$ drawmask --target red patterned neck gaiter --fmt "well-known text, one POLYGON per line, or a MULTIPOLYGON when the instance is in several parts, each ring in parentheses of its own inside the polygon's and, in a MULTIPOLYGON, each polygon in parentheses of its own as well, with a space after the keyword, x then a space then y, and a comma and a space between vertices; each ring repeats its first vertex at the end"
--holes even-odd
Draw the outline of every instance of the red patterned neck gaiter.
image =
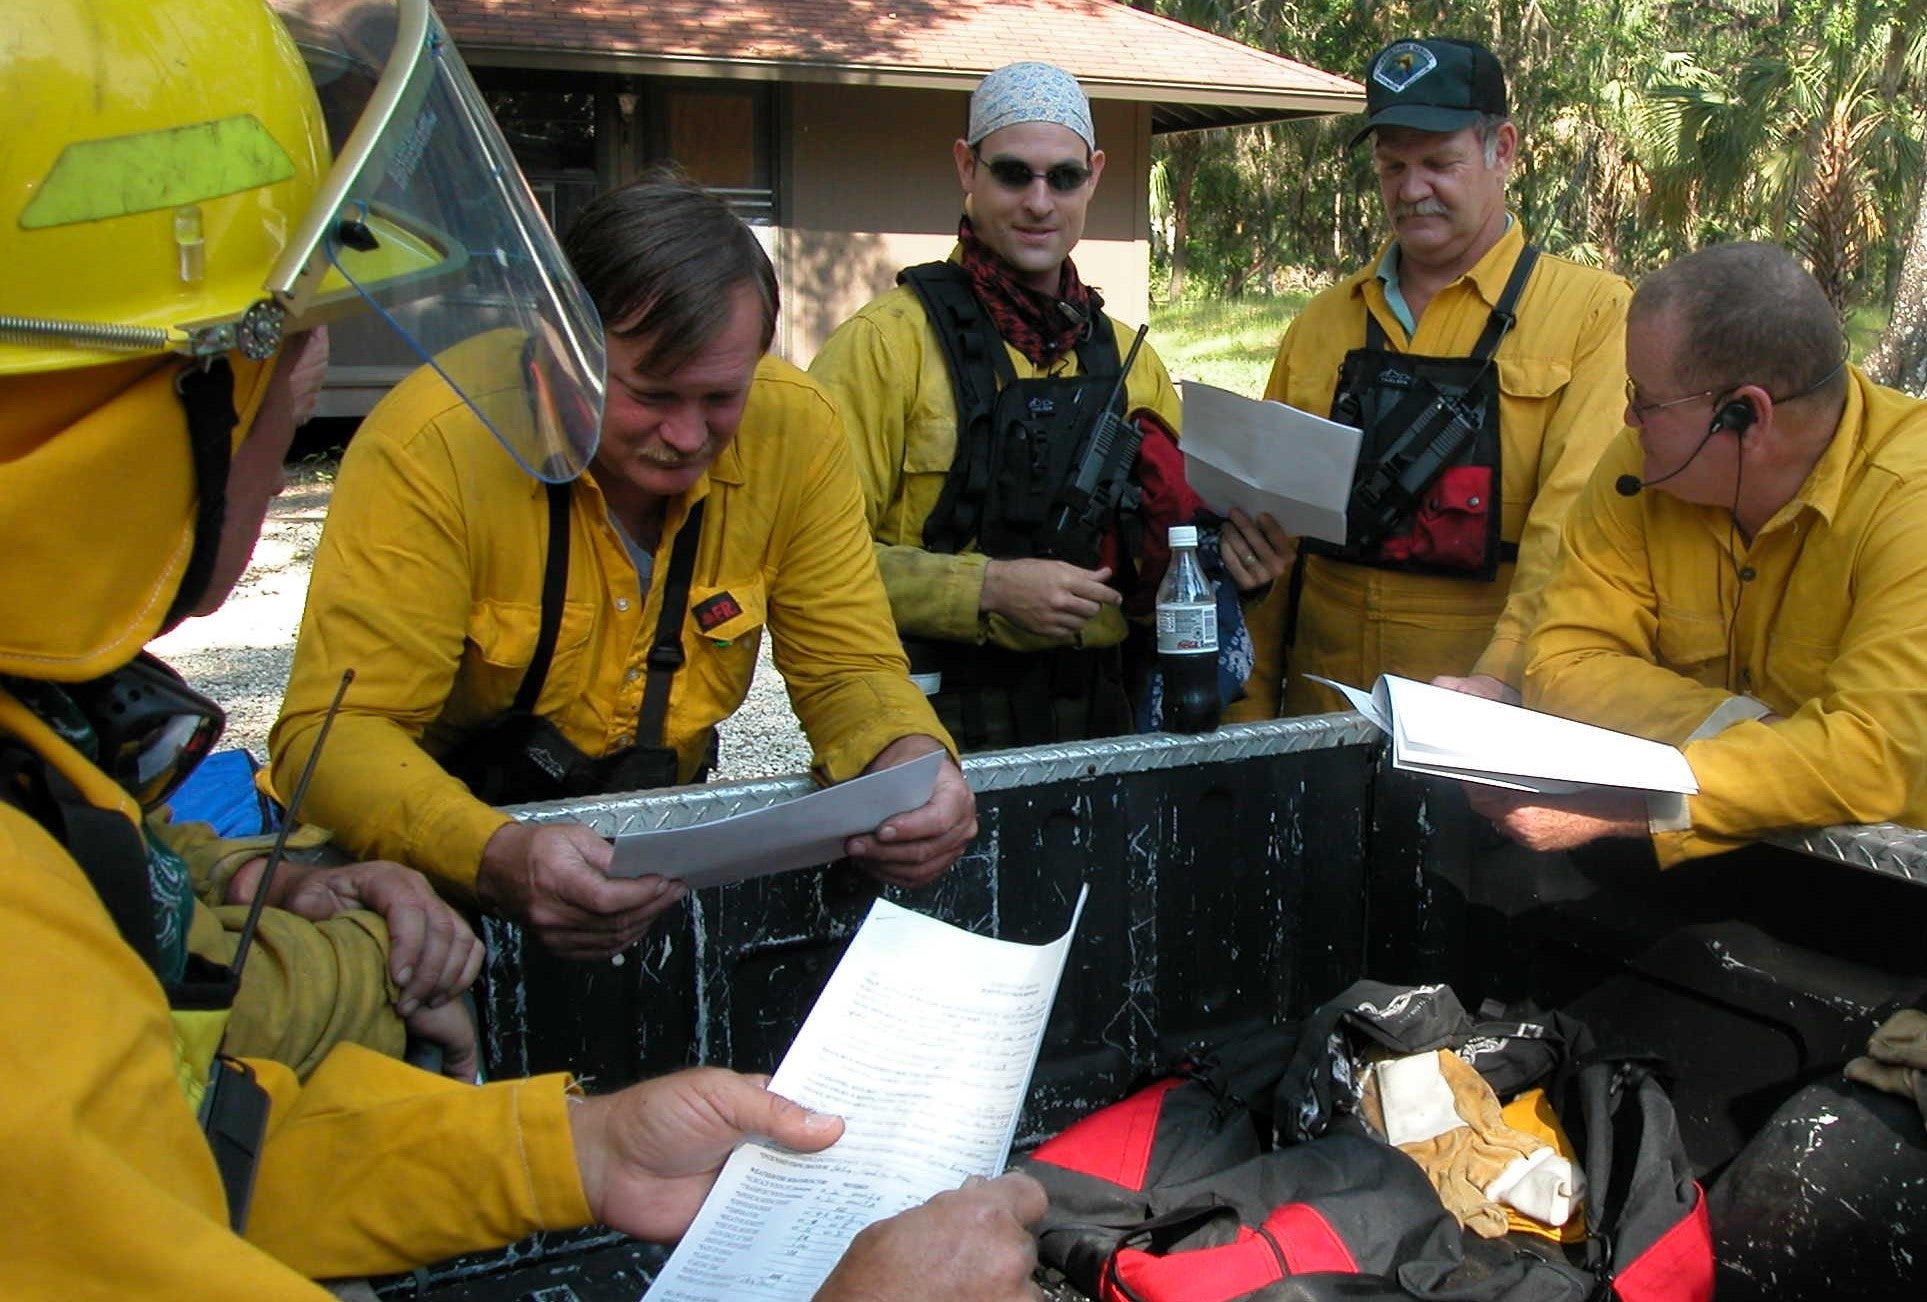
POLYGON ((1020 281, 1013 267, 977 237, 969 217, 961 218, 958 234, 962 253, 961 263, 975 293, 988 312, 999 334, 1036 366, 1046 367, 1074 349, 1103 302, 1098 292, 1082 283, 1070 258, 1063 262, 1057 296, 1040 293, 1020 281))

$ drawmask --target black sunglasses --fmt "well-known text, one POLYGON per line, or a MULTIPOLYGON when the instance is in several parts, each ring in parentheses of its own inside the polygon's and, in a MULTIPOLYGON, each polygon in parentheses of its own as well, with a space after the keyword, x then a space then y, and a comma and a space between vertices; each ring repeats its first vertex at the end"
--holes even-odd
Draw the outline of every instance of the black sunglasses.
POLYGON ((1058 163, 1043 171, 1035 171, 1026 163, 1010 157, 995 157, 984 164, 998 183, 1008 189, 1018 191, 1026 190, 1037 179, 1043 179, 1051 191, 1062 194, 1074 193, 1086 185, 1091 175, 1091 169, 1074 163, 1058 163))

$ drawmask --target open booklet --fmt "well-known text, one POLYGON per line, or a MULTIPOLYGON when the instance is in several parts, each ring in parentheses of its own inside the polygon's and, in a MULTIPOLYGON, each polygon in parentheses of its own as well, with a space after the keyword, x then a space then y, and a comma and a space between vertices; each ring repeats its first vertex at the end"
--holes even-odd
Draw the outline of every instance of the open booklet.
POLYGON ((650 873, 681 880, 693 888, 716 886, 840 859, 847 839, 873 830, 890 817, 918 808, 929 801, 946 755, 935 751, 910 761, 755 810, 685 826, 626 833, 616 838, 609 876, 634 877, 650 873))
POLYGON ((1067 931, 1054 942, 1030 945, 977 936, 879 899, 854 938, 770 1082, 772 1090, 818 1111, 841 1115, 847 1128, 838 1142, 819 1154, 799 1154, 766 1142, 747 1142, 730 1157, 693 1223, 645 1296, 653 1302, 803 1302, 814 1294, 859 1231, 976 1176, 993 1177, 1005 1168, 1015 1128, 1086 891, 1080 891, 1067 931))
POLYGON ((1646 791, 1692 794, 1699 790, 1691 768, 1677 747, 1513 705, 1478 697, 1392 675, 1381 675, 1370 694, 1317 675, 1306 676, 1339 690, 1358 712, 1391 737, 1393 765, 1405 770, 1540 794, 1568 794, 1599 786, 1646 791))
POLYGON ((1187 481, 1213 511, 1226 515, 1234 505, 1253 516, 1269 512, 1289 534, 1344 544, 1347 536, 1346 516, 1361 439, 1359 430, 1274 401, 1257 401, 1189 379, 1182 381, 1184 435, 1180 445, 1185 455, 1187 481))

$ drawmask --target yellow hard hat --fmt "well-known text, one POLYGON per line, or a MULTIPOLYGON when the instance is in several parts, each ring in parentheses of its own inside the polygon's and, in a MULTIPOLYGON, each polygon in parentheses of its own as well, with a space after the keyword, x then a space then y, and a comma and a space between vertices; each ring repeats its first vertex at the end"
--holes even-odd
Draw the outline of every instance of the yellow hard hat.
POLYGON ((9 21, 8 49, 0 55, 0 94, 7 147, 0 151, 0 264, 9 268, 0 295, 0 374, 53 370, 123 360, 133 353, 236 350, 265 357, 279 340, 279 321, 262 287, 312 203, 329 165, 328 137, 309 72, 287 30, 262 0, 83 0, 32 6, 9 21))
POLYGON ((605 358, 601 323, 540 213, 482 99, 427 0, 46 0, 0 42, 0 265, 0 376, 87 367, 163 352, 269 359, 287 331, 370 310, 425 361, 484 330, 510 328, 535 341, 528 409, 481 418, 531 474, 564 481, 585 467, 599 437, 605 358))

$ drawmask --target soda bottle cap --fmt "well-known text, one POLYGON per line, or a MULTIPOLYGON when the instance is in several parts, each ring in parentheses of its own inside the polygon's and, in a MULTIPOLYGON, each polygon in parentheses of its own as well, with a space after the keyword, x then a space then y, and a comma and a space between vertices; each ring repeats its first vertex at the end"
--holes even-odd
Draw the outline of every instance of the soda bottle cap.
POLYGON ((1169 527, 1168 536, 1169 545, 1173 547, 1195 547, 1197 543, 1197 531, 1194 525, 1175 525, 1169 527))

